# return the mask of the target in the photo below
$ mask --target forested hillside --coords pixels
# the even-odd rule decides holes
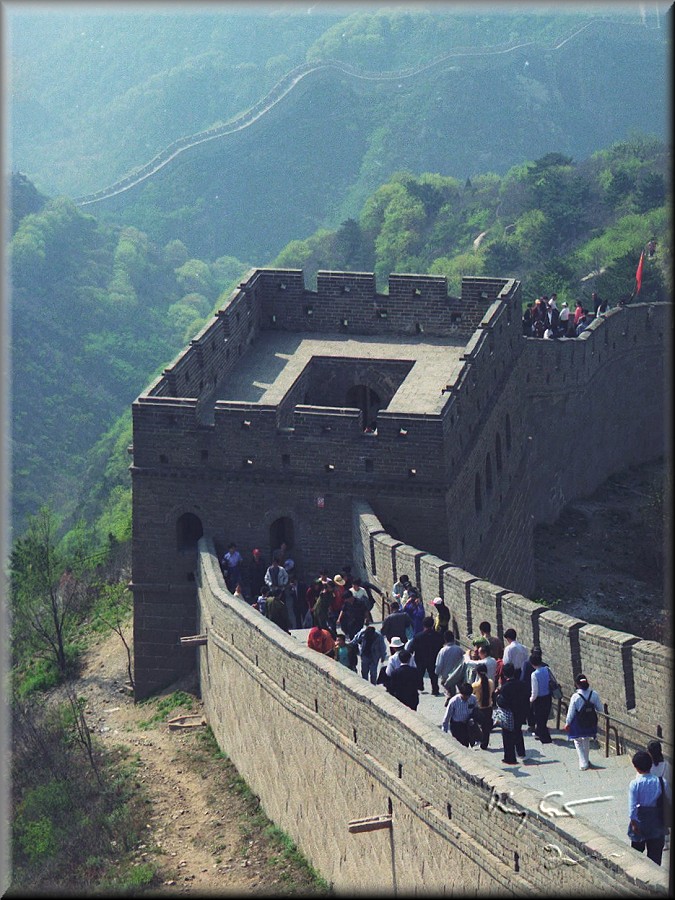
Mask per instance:
[[[570,298],[596,287],[615,298],[630,293],[640,248],[654,236],[660,251],[645,275],[643,297],[660,298],[671,289],[667,181],[671,151],[661,143],[666,131],[668,30],[666,21],[618,6],[559,12],[459,12],[453,7],[263,7],[162,11],[27,6],[10,11],[12,208],[11,212],[13,525],[20,534],[27,515],[47,501],[71,523],[81,514],[99,520],[97,531],[120,536],[128,526],[129,405],[153,374],[171,360],[250,265],[303,266],[310,284],[318,267],[375,270],[382,286],[391,270],[443,273],[456,293],[463,274],[513,275],[524,279],[527,291],[556,288]],[[291,69],[305,65],[307,75],[248,128],[183,152],[153,177],[110,200],[79,208],[72,198],[104,188],[178,138],[234,119],[260,101]]]
[[[19,530],[27,513],[36,511],[42,503],[50,502],[62,513],[72,511],[78,500],[76,487],[82,480],[87,453],[138,394],[158,366],[166,364],[189,339],[213,309],[220,294],[248,268],[235,260],[223,258],[211,263],[189,257],[186,247],[178,240],[159,248],[137,229],[104,226],[62,197],[47,202],[41,210],[23,217],[10,244],[12,294],[13,520]],[[13,179],[20,195],[33,195],[21,179]]]
[[[176,240],[160,248],[138,229],[105,227],[61,197],[23,219],[11,243],[13,282],[14,523],[49,499],[62,513],[77,511],[91,522],[107,510],[97,532],[119,536],[128,525],[127,445],[131,439],[128,406],[157,369],[163,367],[190,338],[248,267],[233,258],[222,258],[213,263],[189,257],[184,244]],[[368,198],[358,218],[345,220],[337,230],[322,229],[305,240],[292,242],[274,258],[260,263],[303,268],[310,287],[319,268],[375,271],[382,291],[390,272],[428,272],[447,276],[450,292],[459,293],[464,274],[509,275],[523,280],[527,300],[544,290],[558,292],[561,300],[587,299],[595,288],[614,303],[629,298],[640,253],[649,239],[657,240],[657,256],[646,266],[640,300],[668,300],[672,291],[670,200],[666,185],[671,155],[660,141],[635,137],[577,163],[558,153],[514,167],[503,178],[489,173],[464,181],[435,174],[397,173]]]
[[[599,7],[553,14],[460,14],[451,7],[350,9],[349,5],[324,12],[320,7],[273,10],[262,7],[260,14],[166,16],[73,14],[55,19],[56,40],[26,25],[33,17],[18,17],[15,41],[19,60],[12,135],[14,164],[42,189],[77,197],[107,186],[133,168],[140,167],[177,138],[226,122],[264,98],[284,74],[299,64],[337,61],[351,70],[323,69],[303,79],[280,103],[246,129],[188,150],[147,181],[88,209],[103,220],[137,227],[160,245],[177,238],[187,243],[197,257],[212,259],[225,255],[260,260],[275,254],[290,240],[304,238],[318,227],[334,228],[359,212],[367,197],[396,171],[431,172],[462,179],[486,172],[504,173],[522,161],[558,151],[579,160],[636,130],[666,138],[667,31],[628,9]],[[46,73],[63,68],[63,55],[70,57],[58,87]]]
[[[556,152],[511,168],[502,178],[491,172],[465,181],[436,174],[397,173],[370,196],[357,219],[348,219],[336,230],[321,229],[307,240],[291,242],[273,261],[277,267],[302,267],[310,284],[320,268],[375,271],[380,289],[385,291],[389,272],[424,272],[447,276],[450,293],[460,294],[462,275],[495,275],[515,277],[524,282],[525,296],[532,300],[543,291],[555,291],[570,302],[598,290],[614,303],[627,299],[633,290],[636,266],[645,243],[654,238],[660,249],[647,273],[639,297],[643,300],[668,300],[672,287],[670,196],[667,183],[670,167],[670,151],[660,141],[635,136],[579,162]]]

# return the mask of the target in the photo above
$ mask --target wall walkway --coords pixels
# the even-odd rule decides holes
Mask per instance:
[[[200,539],[198,579],[201,630],[208,635],[207,645],[199,649],[200,681],[208,719],[219,744],[258,795],[269,817],[287,832],[339,894],[523,895],[553,893],[569,896],[618,895],[667,896],[667,874],[639,855],[625,858],[626,843],[595,833],[576,819],[554,822],[539,812],[537,793],[524,787],[512,792],[507,804],[499,804],[504,778],[387,694],[308,649],[226,591],[210,538]],[[352,835],[348,830],[350,820],[391,814],[392,828]],[[412,561],[419,564],[423,587],[440,572],[413,552]],[[373,530],[366,532],[365,549],[382,553],[385,537],[375,545]],[[364,529],[376,523],[363,508],[354,514]],[[390,546],[388,560],[400,558]],[[574,863],[559,865],[565,857]]]

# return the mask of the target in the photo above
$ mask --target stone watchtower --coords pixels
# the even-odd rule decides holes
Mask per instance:
[[[520,334],[520,282],[496,278],[463,278],[461,298],[449,297],[445,277],[391,274],[386,295],[378,292],[372,273],[318,272],[316,291],[307,290],[301,270],[253,269],[211,321],[133,404],[133,562],[135,682],[137,700],[149,695],[194,666],[194,650],[179,647],[179,637],[196,632],[197,622],[195,574],[198,538],[211,535],[220,553],[233,540],[245,556],[259,546],[266,558],[285,540],[303,578],[352,562],[352,500],[367,499],[390,535],[466,566],[477,563],[490,541],[499,539],[500,506],[507,501],[511,476],[523,463],[522,416],[509,411],[509,383],[525,346]],[[525,585],[529,576],[511,549],[500,572]],[[525,551],[532,526],[524,509],[509,525],[519,531]],[[492,422],[489,448],[482,447],[485,424]],[[496,403],[506,390],[508,407]]]
[[[534,588],[533,530],[536,523],[553,522],[570,500],[589,494],[614,472],[665,456],[668,342],[671,330],[671,304],[631,304],[599,316],[577,339],[547,340],[523,337],[521,330],[521,285],[516,280],[464,277],[460,299],[448,296],[444,277],[391,274],[386,295],[377,291],[373,274],[319,272],[316,291],[306,290],[301,270],[254,269],[189,346],[133,404],[133,526],[132,561],[136,697],[141,698],[171,682],[194,665],[194,649],[181,648],[179,638],[197,631],[196,581],[197,541],[211,536],[219,554],[233,540],[245,556],[259,546],[267,558],[285,540],[303,579],[352,564],[356,573],[365,569],[362,551],[352,552],[352,501],[367,501],[395,548],[409,545],[487,581],[528,596]]]

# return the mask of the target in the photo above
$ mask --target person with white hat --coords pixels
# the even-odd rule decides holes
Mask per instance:
[[[390,640],[389,646],[390,658],[386,667],[386,674],[389,679],[394,671],[401,666],[400,651],[405,648],[404,643],[400,637],[395,637]],[[416,668],[414,654],[411,654],[411,658],[409,661],[410,668]]]
[[[435,597],[431,602],[431,604],[434,608],[433,612],[434,616],[434,628],[444,636],[449,629],[450,621],[450,610],[445,604],[441,597]]]

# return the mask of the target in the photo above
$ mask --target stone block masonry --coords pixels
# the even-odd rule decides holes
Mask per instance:
[[[506,795],[501,773],[483,766],[478,757],[432,727],[386,693],[299,643],[225,590],[211,540],[200,540],[198,570],[200,630],[207,634],[207,645],[198,649],[200,680],[207,718],[217,740],[260,800],[268,816],[286,831],[337,894],[462,896],[466,895],[539,896],[552,892],[562,896],[626,895],[664,897],[668,895],[668,875],[640,855],[627,853],[625,844],[608,836],[600,839],[576,819],[552,820],[540,812],[541,793],[523,786]],[[359,834],[349,833],[349,821],[376,815],[391,815],[391,828]],[[573,864],[551,868],[550,845]]]
[[[257,269],[250,272],[206,326],[133,404],[133,504],[132,587],[135,594],[137,698],[159,689],[183,672],[193,657],[175,642],[194,620],[196,605],[196,544],[205,535],[221,549],[234,540],[245,556],[259,546],[267,560],[284,539],[291,547],[301,578],[362,563],[388,590],[401,571],[446,597],[457,634],[463,641],[485,617],[496,627],[500,605],[503,623],[516,595],[528,597],[534,586],[532,535],[536,523],[553,520],[569,500],[593,489],[612,472],[659,455],[664,445],[665,336],[669,330],[669,305],[634,305],[614,311],[576,341],[532,341],[520,335],[520,283],[506,278],[465,277],[459,299],[448,295],[445,279],[429,275],[392,274],[383,293],[371,273],[320,272],[316,291],[307,290],[301,270]],[[621,692],[611,699],[628,707],[646,692],[629,660],[634,648],[621,644],[624,663]],[[355,502],[366,502],[381,525],[359,548],[351,526]],[[554,627],[537,612],[522,612],[522,629],[538,638],[542,626]],[[493,616],[487,598],[473,582],[500,585]],[[585,462],[569,478],[562,475],[580,452]],[[435,574],[428,561],[446,560]],[[576,633],[582,662],[584,635]]]
[[[506,629],[514,627],[519,641],[529,648],[537,644],[542,648],[544,659],[551,667],[567,698],[574,693],[574,675],[584,672],[614,718],[655,737],[659,728],[668,743],[673,739],[671,717],[672,649],[557,612],[494,584],[480,579],[440,558],[426,554],[418,557],[413,547],[398,544],[384,531],[369,505],[362,501],[354,505],[354,540],[364,540],[357,558],[368,559],[372,547],[381,548],[382,555],[403,553],[406,559],[419,559],[421,590],[426,605],[438,594],[451,610],[451,624],[456,637],[463,646],[469,646],[471,636],[477,636],[479,623],[485,619],[492,625],[492,634],[502,638]],[[368,567],[364,571],[384,586],[389,586],[392,572],[384,566],[385,579]],[[622,727],[625,737],[630,744],[643,744],[649,739]]]

